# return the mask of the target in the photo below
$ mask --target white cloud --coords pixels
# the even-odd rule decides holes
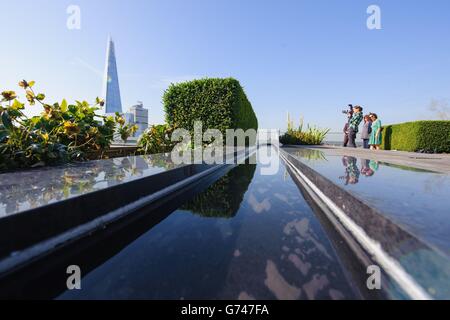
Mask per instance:
[[[167,89],[170,84],[175,83],[173,84],[189,81],[191,80],[204,78],[204,77],[196,75],[185,75],[181,76],[170,76],[172,77],[166,76],[159,79],[156,79],[150,83],[150,87],[154,89],[160,89],[164,90]]]
[[[75,57],[72,62],[72,65],[82,67],[92,72],[98,76],[98,77],[103,78],[103,74],[104,72],[97,68],[93,66],[81,58],[79,57]]]

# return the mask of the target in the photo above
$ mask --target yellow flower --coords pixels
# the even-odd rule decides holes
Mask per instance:
[[[44,133],[43,135],[42,133],[42,137],[45,142],[47,142],[49,139],[49,134],[48,133]]]
[[[23,88],[27,88],[28,86],[28,82],[25,80],[23,80],[19,82],[19,86]]]
[[[17,96],[15,92],[13,91],[3,91],[1,94],[3,97],[5,101],[9,101],[13,100],[18,97]]]
[[[89,129],[89,133],[94,136],[99,132],[97,127],[92,127]]]
[[[28,82],[25,80],[23,80],[19,82],[19,86],[25,89],[27,89],[29,87],[34,87],[32,86],[36,83],[33,81]]]
[[[116,121],[119,125],[123,126],[125,123],[125,119],[123,117],[117,116],[116,117]]]
[[[29,105],[34,105],[35,103],[35,97],[33,92],[29,90],[27,90],[26,93],[26,97],[28,101],[31,104]]]
[[[64,133],[68,135],[77,134],[79,132],[79,128],[78,128],[77,124],[74,123],[70,121],[65,121],[63,127],[64,125]]]

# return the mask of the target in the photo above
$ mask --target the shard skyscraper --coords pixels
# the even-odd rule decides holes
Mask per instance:
[[[120,91],[119,84],[117,67],[116,60],[114,43],[110,36],[108,39],[106,59],[106,63],[104,79],[103,96],[105,100],[105,114],[113,114],[116,112],[122,113],[122,108]]]

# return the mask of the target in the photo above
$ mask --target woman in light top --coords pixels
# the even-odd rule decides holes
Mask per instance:
[[[382,139],[382,127],[381,122],[378,118],[377,114],[371,113],[370,115],[372,122],[372,130],[370,138],[369,143],[371,150],[380,150],[380,147]]]
[[[363,128],[361,134],[361,138],[363,141],[363,148],[365,149],[369,149],[369,142],[370,138],[372,121],[370,115],[365,115],[364,117],[364,121]]]

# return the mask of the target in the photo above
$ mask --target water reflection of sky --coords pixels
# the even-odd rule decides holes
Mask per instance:
[[[343,272],[340,262],[323,229],[291,178],[283,169],[277,175],[265,176],[260,175],[259,165],[241,165],[219,180],[207,190],[184,205],[120,252],[85,276],[83,280],[83,290],[64,293],[60,298],[111,298],[194,299],[333,299],[354,298],[355,294]]]
[[[71,165],[10,173],[0,174],[0,217],[10,215],[18,212],[56,202],[65,199],[113,186],[121,183],[156,174],[175,167],[170,159],[170,155],[154,155],[119,158],[97,161],[93,161]]]
[[[446,253],[450,255],[450,176],[417,169],[364,159],[359,159],[349,156],[341,156],[331,155],[316,149],[304,149],[298,150],[290,149],[289,152],[327,178],[350,192],[387,215],[392,219],[429,243],[437,246]]]

